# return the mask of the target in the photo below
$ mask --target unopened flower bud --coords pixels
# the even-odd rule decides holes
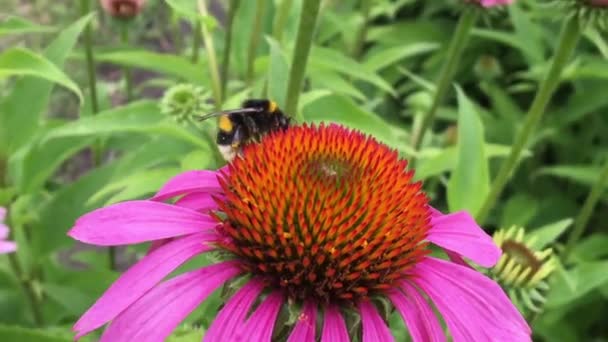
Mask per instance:
[[[172,117],[175,121],[180,122],[188,121],[195,116],[204,114],[210,111],[211,107],[208,103],[211,95],[201,87],[190,84],[178,84],[168,89],[163,96],[160,104],[161,112]]]
[[[103,9],[111,16],[115,18],[124,19],[128,19],[132,18],[141,12],[142,8],[145,3],[145,0],[100,0]]]

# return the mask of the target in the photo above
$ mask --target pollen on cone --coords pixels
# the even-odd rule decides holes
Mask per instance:
[[[221,245],[244,261],[249,271],[262,277],[282,288],[294,299],[316,298],[321,301],[357,299],[388,288],[403,276],[405,270],[416,263],[426,253],[425,242],[430,220],[426,197],[421,191],[421,184],[412,182],[413,173],[406,170],[407,162],[398,158],[397,152],[360,133],[335,125],[325,126],[294,127],[268,136],[261,143],[248,146],[242,153],[247,157],[234,159],[220,183],[227,196],[217,203],[226,216],[220,219],[228,241]]]

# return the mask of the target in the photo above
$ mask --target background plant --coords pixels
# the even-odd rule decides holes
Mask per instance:
[[[458,209],[479,210],[513,144],[557,47],[557,36],[566,19],[567,7],[552,7],[544,0],[519,0],[515,5],[482,13],[472,29],[449,88],[418,148],[412,147],[413,137],[433,103],[438,77],[462,9],[458,1],[386,0],[319,1],[319,15],[301,0],[214,1],[172,0],[149,2],[129,21],[112,18],[94,1],[82,0],[77,7],[43,1],[0,0],[4,12],[0,21],[0,204],[9,208],[7,222],[19,247],[18,253],[0,256],[0,340],[69,341],[71,324],[144,249],[119,249],[113,253],[73,244],[64,234],[80,214],[113,202],[149,196],[171,176],[188,169],[217,168],[224,164],[214,147],[214,122],[195,123],[191,117],[216,108],[235,108],[247,97],[271,97],[300,122],[335,122],[364,131],[397,150],[405,158],[416,159],[416,178],[422,180],[434,206],[451,211]],[[488,232],[519,225],[539,241],[538,246],[551,246],[559,260],[548,283],[550,287],[542,310],[529,318],[538,340],[572,341],[589,340],[608,335],[602,319],[607,314],[608,278],[608,236],[605,229],[608,196],[605,191],[608,133],[608,45],[602,26],[586,25],[571,58],[566,60],[553,96],[519,158],[517,167],[482,222]],[[191,316],[186,325],[171,338],[177,341],[198,341],[219,303],[219,294]],[[175,86],[193,90],[173,108],[161,95]],[[303,9],[308,11],[309,44],[297,33]],[[399,340],[408,333],[398,324],[393,332]]]

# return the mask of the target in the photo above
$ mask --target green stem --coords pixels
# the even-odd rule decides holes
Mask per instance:
[[[219,70],[216,51],[214,47],[213,38],[206,25],[201,25],[200,19],[197,24],[199,34],[202,33],[202,37],[205,47],[206,54],[212,80],[212,87],[215,103],[215,109],[218,110],[222,107],[223,96]],[[209,15],[204,0],[198,0],[198,5],[199,13],[204,16]]]
[[[34,323],[38,328],[44,325],[44,321],[41,309],[41,304],[34,288],[34,283],[31,278],[32,277],[27,276],[23,270],[19,261],[18,254],[25,248],[22,248],[13,253],[9,253],[8,256],[10,266],[22,289],[26,297],[33,315]],[[8,238],[10,240],[12,240],[14,236],[13,231],[18,228],[13,224],[13,226]],[[8,216],[6,218],[6,222],[10,222],[10,211],[7,207]]]
[[[567,261],[573,248],[582,236],[594,209],[605,188],[605,186],[608,180],[608,161],[606,161],[595,184],[591,190],[579,214],[575,220],[573,229],[570,234],[562,255],[564,261]]]
[[[246,84],[251,85],[254,78],[254,70],[256,55],[261,37],[262,31],[262,27],[266,5],[266,0],[256,0],[256,9],[254,17],[253,30],[252,28],[248,49],[247,65],[246,74]]]
[[[422,120],[422,123],[419,129],[414,135],[413,146],[414,150],[419,150],[425,134],[430,127],[437,111],[451,87],[454,75],[460,61],[463,52],[467,44],[469,34],[476,21],[479,14],[479,9],[475,6],[468,6],[461,16],[457,25],[455,32],[449,45],[445,61],[440,72],[439,78],[431,107],[425,114]]]
[[[197,63],[199,58],[199,53],[201,41],[202,39],[201,34],[202,30],[201,29],[202,25],[200,20],[196,20],[196,21],[193,33],[193,38],[192,55],[191,59],[192,63]]]
[[[240,4],[240,0],[231,0],[229,7],[229,11],[226,26],[226,30],[224,46],[224,53],[222,59],[220,74],[221,88],[221,93],[225,95],[228,81],[228,72],[229,68],[232,45],[232,40],[234,20]]]
[[[286,113],[293,117],[297,117],[297,109],[299,97],[304,80],[307,62],[311,47],[321,0],[308,0],[303,2],[301,12],[298,30],[293,57],[290,69],[289,81],[286,99]]]
[[[181,21],[179,17],[173,14],[172,13],[172,17],[170,18],[172,30],[173,37],[173,41],[175,52],[180,55],[183,48],[183,44],[184,45],[182,32],[181,27]]]
[[[92,115],[99,113],[99,106],[96,82],[96,72],[93,48],[93,44],[91,24],[89,22],[85,27],[83,35],[85,52],[85,56],[89,87],[89,93]],[[93,143],[91,150],[91,161],[94,166],[96,166],[100,164],[102,157],[102,148],[100,140]],[[89,4],[90,0],[81,0],[81,4],[80,8],[81,12],[81,16],[88,14],[90,10]]]
[[[92,32],[91,25],[89,22],[85,27],[83,36],[84,40],[85,48],[85,56],[87,67],[87,69],[90,97],[92,113],[95,114],[99,111],[96,82],[96,76],[94,56],[93,51],[92,44]],[[81,0],[81,15],[83,16],[89,13],[90,10],[89,3],[90,0]]]
[[[125,91],[126,101],[129,102],[133,99],[133,85],[131,68],[127,66],[123,66],[123,75],[125,82]],[[124,22],[126,23],[121,23],[120,27],[121,31],[121,43],[123,46],[123,48],[127,48],[129,45],[129,31],[130,27],[129,22]]]
[[[559,39],[559,43],[548,72],[539,87],[539,88],[526,116],[522,128],[518,134],[512,147],[507,160],[503,162],[488,194],[476,218],[478,222],[483,223],[494,205],[503,189],[517,165],[520,155],[541,118],[555,90],[559,84],[561,74],[574,50],[580,37],[581,32],[579,22],[575,15],[565,22]]]
[[[278,8],[274,18],[273,27],[273,36],[277,42],[281,42],[284,31],[290,12],[293,0],[282,0]]]
[[[362,22],[359,28],[354,42],[353,47],[351,54],[354,58],[358,59],[362,53],[364,44],[366,39],[368,28],[368,23],[370,16],[371,9],[373,0],[361,0],[360,4],[362,15]]]

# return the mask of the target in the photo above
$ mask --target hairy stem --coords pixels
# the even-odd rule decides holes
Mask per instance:
[[[201,25],[200,19],[197,25],[199,29],[199,34],[202,34],[203,41],[205,45],[206,54],[212,80],[212,88],[216,110],[220,109],[222,104],[223,98],[219,69],[217,61],[217,54],[214,46],[213,39],[207,25]],[[209,16],[204,0],[198,0],[198,5],[199,13],[204,16]]]
[[[308,59],[311,47],[321,0],[307,0],[302,3],[302,8],[296,41],[290,71],[288,87],[286,99],[286,113],[292,117],[296,117],[299,97],[303,83]]]
[[[251,33],[248,49],[247,61],[246,80],[247,84],[250,85],[252,84],[254,77],[254,71],[256,55],[261,37],[263,20],[264,15],[266,7],[266,0],[257,0],[256,3],[256,11],[255,11],[253,27]]]
[[[560,78],[561,74],[577,44],[581,34],[580,25],[576,16],[573,16],[565,22],[559,39],[559,43],[548,71],[540,85],[538,90],[526,116],[522,127],[517,136],[507,159],[503,162],[488,194],[476,218],[478,222],[483,223],[486,219],[506,184],[516,167],[519,159],[523,150],[530,138],[536,126],[542,117],[553,94],[560,82]]]
[[[562,255],[564,260],[567,261],[576,243],[580,240],[589,221],[596,205],[605,188],[608,178],[608,161],[606,161],[600,173],[596,183],[594,185],[585,201],[583,206],[575,220],[573,229],[569,236],[564,250]]]
[[[240,0],[232,0],[230,2],[229,9],[226,26],[226,30],[224,46],[224,53],[222,59],[220,74],[221,86],[221,93],[225,95],[228,81],[228,74],[232,44],[233,29],[234,21],[238,8],[240,4]]]
[[[431,126],[437,111],[451,87],[454,75],[460,61],[463,52],[467,44],[469,34],[477,19],[480,10],[474,6],[469,6],[463,13],[458,22],[455,32],[449,45],[445,61],[440,72],[438,81],[432,104],[430,108],[425,114],[422,120],[422,123],[418,131],[413,133],[413,147],[415,151],[419,150],[426,132]]]

